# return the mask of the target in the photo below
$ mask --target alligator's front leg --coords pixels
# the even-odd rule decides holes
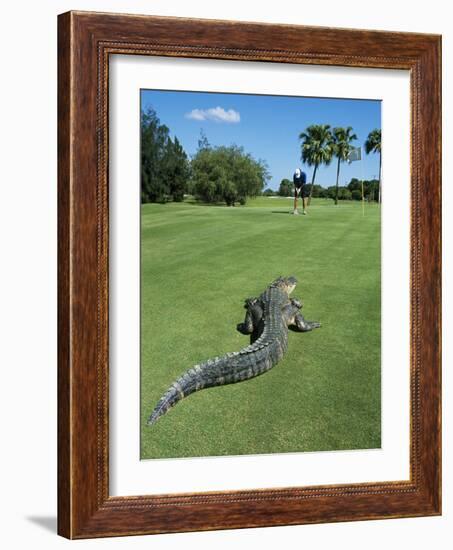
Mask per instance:
[[[282,311],[283,316],[288,326],[295,325],[295,320],[296,316],[299,312],[302,307],[302,302],[295,298],[291,298],[287,304],[283,306]]]
[[[302,302],[296,298],[292,298],[288,304],[283,307],[283,314],[285,318],[288,325],[292,325],[296,326],[299,331],[303,332],[307,332],[320,327],[321,325],[319,322],[307,321],[300,312],[300,310],[302,307]]]
[[[307,332],[312,330],[321,326],[321,323],[313,321],[307,321],[300,312],[295,315],[294,322],[295,326],[297,327],[299,331],[303,332]]]
[[[245,317],[244,322],[237,325],[237,329],[244,334],[251,334],[255,332],[258,328],[261,322],[263,315],[263,310],[259,301],[257,298],[249,298],[245,300],[245,304],[244,306],[247,310]]]

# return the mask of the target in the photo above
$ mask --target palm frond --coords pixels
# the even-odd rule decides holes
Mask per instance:
[[[310,166],[317,166],[320,164],[324,164],[328,165],[331,161],[333,152],[332,147],[332,136],[329,124],[322,124],[320,125],[311,125],[303,132],[299,133],[299,138],[302,142],[301,147],[301,158],[303,162]]]
[[[373,129],[368,135],[367,139],[364,144],[366,153],[369,154],[372,152],[375,153],[381,153],[381,129]]]

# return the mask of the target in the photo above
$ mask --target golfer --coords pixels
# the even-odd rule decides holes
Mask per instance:
[[[297,207],[297,199],[300,194],[302,199],[303,209],[303,214],[306,215],[307,213],[306,208],[307,204],[308,192],[308,187],[306,184],[306,174],[297,167],[293,176],[294,190],[295,193],[294,198],[294,209],[293,214],[299,214]]]

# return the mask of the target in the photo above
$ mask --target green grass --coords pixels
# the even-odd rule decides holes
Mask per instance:
[[[181,457],[376,448],[380,446],[380,216],[377,204],[366,204],[363,212],[359,202],[341,202],[337,207],[329,200],[315,200],[308,216],[290,216],[292,199],[262,197],[236,208],[204,206],[186,203],[142,205],[141,327],[141,458]],[[216,355],[238,350],[249,342],[235,327],[244,318],[243,299],[260,294],[268,284],[279,275],[295,275],[300,282],[293,295],[302,299],[304,317],[322,322],[322,327],[310,333],[289,332],[289,350],[282,361],[268,373],[246,382],[200,391],[183,400],[151,427],[146,425],[146,420],[163,393],[176,378],[193,365]]]

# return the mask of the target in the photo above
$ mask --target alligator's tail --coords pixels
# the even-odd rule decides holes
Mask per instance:
[[[182,399],[195,392],[205,388],[232,383],[240,379],[231,375],[231,361],[241,354],[237,352],[226,355],[222,357],[217,357],[195,366],[190,369],[173,383],[159,401],[148,420],[148,425],[153,424],[171,408]]]
[[[152,424],[178,402],[192,393],[205,388],[236,383],[261,375],[273,367],[283,356],[287,347],[287,332],[281,334],[280,338],[268,338],[264,335],[254,343],[238,352],[229,353],[221,357],[214,358],[193,367],[174,382],[160,400],[148,420],[148,425]]]

